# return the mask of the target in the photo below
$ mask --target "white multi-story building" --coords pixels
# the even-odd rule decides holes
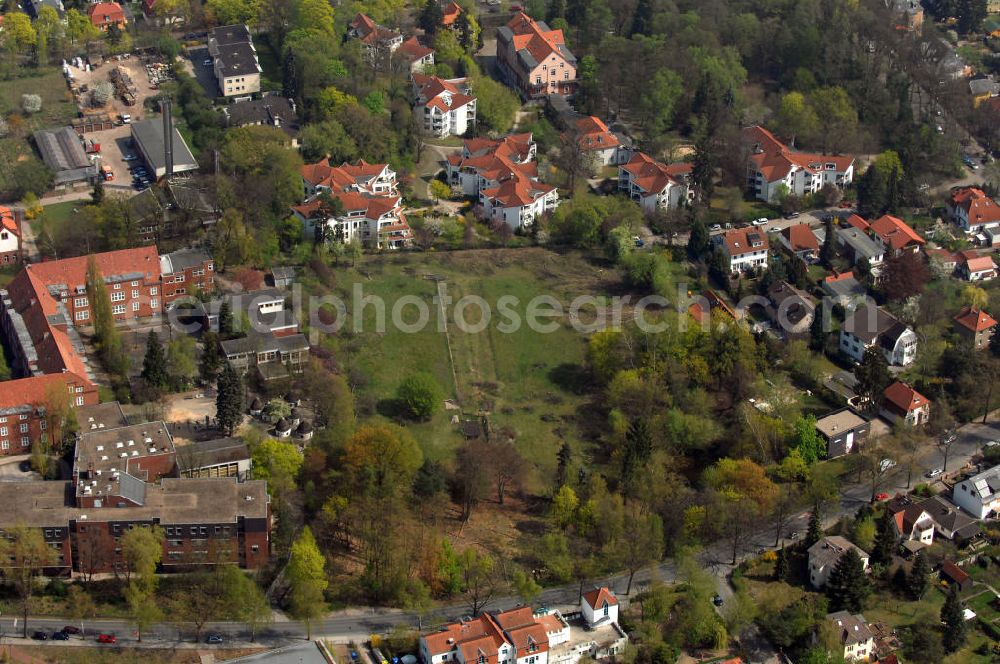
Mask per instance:
[[[451,135],[462,136],[475,126],[477,100],[471,93],[469,82],[466,78],[446,79],[414,73],[412,77],[413,90],[415,99],[414,112],[418,123],[425,132],[434,136],[443,137]]]
[[[763,269],[767,269],[769,253],[769,242],[765,232],[753,228],[732,229],[722,235],[715,236],[715,241],[720,247],[727,259],[732,274]]]
[[[310,198],[323,191],[330,193],[336,191],[351,191],[374,196],[387,196],[396,194],[396,173],[386,164],[371,164],[361,160],[355,165],[344,163],[337,167],[331,166],[325,159],[313,164],[304,165],[300,171],[303,178],[305,197]]]
[[[861,362],[867,349],[873,345],[881,349],[889,365],[906,366],[913,362],[916,357],[918,340],[914,331],[882,308],[871,304],[866,304],[849,313],[841,329],[839,344],[840,351],[856,362]]]
[[[644,212],[651,213],[658,209],[675,208],[694,199],[694,191],[690,185],[691,163],[677,163],[668,165],[657,161],[642,152],[636,152],[626,164],[619,165],[618,188],[628,193],[629,197],[639,203]]]
[[[983,519],[991,516],[1000,511],[1000,464],[956,484],[952,491],[952,500],[956,505],[965,510],[978,519]]]
[[[208,43],[208,49],[211,56],[214,74],[221,94],[226,97],[248,96],[260,91],[260,77],[262,70],[248,27],[244,25],[231,25],[214,28],[211,32]]]
[[[537,166],[533,161],[537,151],[537,145],[533,142],[531,132],[506,136],[498,140],[479,138],[464,141],[462,153],[449,155],[447,161],[447,177],[450,184],[461,189],[463,195],[477,197],[483,189],[496,187],[504,180],[518,173],[530,177],[537,177]]]
[[[963,230],[969,233],[977,233],[1000,226],[1000,206],[980,188],[972,187],[963,187],[953,192],[947,208],[953,219]]]
[[[5,264],[12,264],[20,262],[21,246],[20,228],[12,210],[6,207],[0,207],[0,263]]]
[[[575,629],[558,611],[550,609],[533,610],[526,605],[498,613],[484,612],[477,617],[446,625],[438,631],[420,636],[419,655],[424,664],[575,664],[585,657],[600,660],[619,655],[628,639],[617,623],[617,599],[608,589],[602,588],[585,594],[581,606],[582,624],[577,624]]]
[[[775,200],[783,185],[791,195],[803,196],[819,191],[826,183],[842,187],[852,182],[854,173],[854,157],[849,155],[831,155],[804,153],[788,148],[769,131],[758,125],[743,129],[744,142],[749,150],[748,163],[748,187],[757,199],[770,202]]]

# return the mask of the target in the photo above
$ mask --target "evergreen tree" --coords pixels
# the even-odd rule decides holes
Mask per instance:
[[[864,565],[856,549],[851,547],[838,560],[826,583],[825,590],[830,602],[830,611],[846,610],[852,613],[856,613],[862,611],[864,603],[871,591],[870,583],[864,572]]]
[[[227,362],[218,380],[217,401],[217,419],[220,427],[226,430],[228,435],[232,435],[236,427],[242,419],[243,409],[243,384],[240,376],[230,364]]]
[[[653,444],[651,433],[645,420],[639,419],[630,426],[626,434],[621,459],[621,484],[627,492],[631,487],[637,473],[647,462],[652,452]]]
[[[652,33],[653,11],[653,4],[652,0],[639,0],[634,13],[629,37],[639,34],[648,36]]]
[[[995,331],[990,338],[989,345],[989,349],[992,355],[997,358],[1000,358],[1000,334]]]
[[[550,26],[555,19],[560,18],[566,19],[566,0],[549,0],[545,17],[546,21]]]
[[[145,356],[143,362],[142,376],[147,383],[161,389],[165,388],[169,383],[170,377],[167,368],[167,361],[157,333],[153,331],[148,336]]]
[[[695,261],[704,259],[710,244],[710,235],[708,230],[703,221],[700,217],[696,217],[692,222],[687,247],[687,252],[690,259]]]
[[[102,177],[98,177],[94,185],[91,195],[91,204],[95,206],[100,206],[104,199],[105,195],[105,191]]]
[[[823,532],[818,512],[819,511],[814,509],[810,515],[805,542],[806,549],[810,547],[817,542],[823,537]]]
[[[889,565],[892,561],[893,554],[898,540],[895,531],[892,517],[887,508],[879,520],[875,543],[871,556],[872,563],[883,565]]]
[[[572,458],[572,450],[568,442],[564,442],[557,455],[557,478],[556,485],[560,487],[564,485],[567,481],[569,468]]]
[[[857,185],[859,211],[866,216],[878,215],[884,208],[886,197],[886,186],[883,177],[874,166],[870,166],[861,177]]]
[[[115,324],[113,311],[109,295],[95,257],[91,255],[88,259],[86,277],[86,290],[91,312],[91,320],[94,326],[94,339],[101,360],[106,370],[115,377],[115,382],[125,381],[129,365],[129,359]]]
[[[825,324],[824,315],[822,306],[817,306],[814,312],[813,320],[810,326],[810,348],[817,352],[822,352],[826,345],[828,334],[825,328]]]
[[[775,563],[774,577],[776,581],[782,581],[788,576],[789,566],[787,556],[784,548],[778,550],[777,555],[777,559]]]
[[[891,379],[887,361],[879,346],[875,345],[867,349],[864,354],[861,363],[853,370],[858,383],[856,391],[865,401],[869,409],[874,411],[881,402],[884,390],[889,386]]]
[[[929,562],[923,552],[919,551],[916,555],[913,565],[908,576],[907,585],[907,589],[909,594],[913,600],[920,600],[926,592],[929,584],[928,579],[930,572]]]
[[[836,256],[837,238],[837,230],[834,224],[832,216],[825,221],[825,233],[824,242],[821,248],[820,259],[824,266],[829,267]]]
[[[700,192],[701,200],[706,201],[710,200],[714,192],[715,174],[718,163],[718,157],[715,139],[715,131],[712,121],[703,117],[699,117],[693,122],[695,155],[692,170],[692,179]]]
[[[224,339],[231,338],[235,333],[236,326],[234,316],[228,300],[224,300],[219,311],[219,335]]]
[[[941,611],[941,620],[945,626],[943,636],[943,645],[946,653],[956,652],[964,645],[966,638],[966,627],[963,608],[958,593],[957,585],[952,585]]]
[[[203,336],[202,341],[203,347],[200,360],[199,372],[202,380],[207,384],[213,383],[216,379],[219,373],[222,362],[219,346],[219,336],[216,332],[209,331]]]
[[[427,0],[418,17],[418,24],[424,31],[428,35],[433,36],[442,25],[443,17],[443,11],[438,0]]]

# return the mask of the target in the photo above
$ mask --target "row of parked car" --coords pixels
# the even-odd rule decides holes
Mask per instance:
[[[45,631],[35,631],[32,635],[32,639],[38,641],[46,641],[50,639],[54,641],[68,641],[71,635],[77,635],[81,634],[81,629],[75,626],[67,625],[60,630],[52,632],[51,635]],[[96,639],[98,643],[109,644],[116,644],[117,640],[115,635],[111,633],[100,633]]]

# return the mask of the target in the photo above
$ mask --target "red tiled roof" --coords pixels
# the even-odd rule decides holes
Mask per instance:
[[[965,307],[954,319],[956,323],[968,329],[973,332],[982,332],[995,326],[997,322],[994,318],[984,311],[975,308]]]
[[[976,226],[991,223],[1000,222],[1000,207],[993,198],[987,196],[983,190],[975,187],[965,187],[955,190],[952,194],[950,202],[954,208],[960,208],[965,210],[969,226]]]
[[[136,279],[148,282],[159,281],[161,276],[159,258],[156,247],[151,245],[141,247],[94,254],[98,268],[105,280],[116,279],[125,275],[136,275]],[[27,265],[25,269],[31,272],[33,277],[46,287],[64,285],[71,291],[78,286],[85,286],[88,256],[76,257]]]
[[[632,157],[622,168],[632,176],[632,181],[648,195],[659,194],[672,183],[679,184],[679,177],[691,173],[694,164],[686,163],[676,163],[668,165],[657,161],[642,152],[637,152]]]
[[[810,250],[815,251],[819,251],[819,246],[818,241],[808,224],[800,223],[786,228],[782,230],[782,234],[788,242],[793,252]]]
[[[851,214],[846,218],[846,222],[853,227],[858,229],[862,231],[867,231],[870,225],[865,219],[856,214]]]
[[[951,561],[946,561],[942,564],[940,572],[954,582],[960,585],[965,584],[971,576]]]
[[[885,245],[895,251],[914,244],[920,246],[925,245],[925,240],[907,224],[899,218],[886,214],[870,224],[870,231],[880,238]]]
[[[542,63],[553,53],[564,59],[566,59],[559,47],[564,46],[565,42],[562,30],[556,30],[542,31],[536,21],[523,12],[520,12],[506,24],[513,34],[514,51],[527,50],[537,63]]]
[[[89,5],[88,10],[88,14],[93,25],[99,26],[111,23],[121,23],[125,21],[125,15],[121,6],[115,2],[101,2]]]
[[[358,13],[349,25],[358,35],[359,40],[363,43],[369,45],[374,45],[381,40],[394,38],[398,34],[393,31],[379,25],[364,13]]]
[[[422,59],[428,55],[433,54],[434,50],[421,44],[414,35],[400,45],[396,52],[406,57],[411,63]]]
[[[759,125],[744,129],[744,141],[760,147],[760,151],[749,155],[751,161],[768,182],[774,182],[783,179],[796,167],[814,173],[823,169],[826,163],[833,163],[838,172],[846,171],[854,162],[854,157],[849,155],[828,155],[800,152],[789,149],[769,131]]]
[[[733,257],[748,253],[769,249],[769,242],[765,233],[753,228],[732,229],[724,234],[724,240],[727,251],[730,257]],[[756,246],[752,246],[754,238],[757,242]]]
[[[883,395],[886,406],[898,413],[904,415],[920,407],[927,405],[929,402],[925,397],[905,383],[898,380],[885,389]]]
[[[16,235],[20,236],[20,231],[15,217],[12,210],[6,207],[0,206],[0,226]]]
[[[515,175],[514,177],[506,180],[497,187],[483,190],[484,195],[494,200],[496,205],[503,208],[518,207],[529,205],[536,200],[554,190],[554,186],[535,181],[520,175]]]
[[[432,107],[444,112],[465,106],[476,99],[476,97],[465,94],[460,86],[466,83],[468,79],[462,78],[445,80],[434,76],[430,76],[414,73],[412,77],[413,83],[417,87],[420,99],[426,99],[425,106]],[[450,104],[445,101],[446,97],[450,97]]]
[[[619,139],[611,132],[603,121],[594,116],[588,116],[577,120],[576,127],[579,134],[579,139],[580,145],[583,150],[601,150],[617,147],[620,143]]]
[[[929,248],[924,251],[928,256],[935,257],[939,259],[946,264],[956,264],[960,261],[960,256],[954,252],[941,248]]]
[[[0,411],[29,405],[33,407],[45,406],[49,400],[50,391],[53,385],[59,385],[65,394],[69,395],[68,388],[75,387],[93,388],[92,383],[85,377],[72,372],[61,372],[7,381],[3,383],[3,388],[0,392]]]
[[[453,25],[462,12],[461,7],[456,2],[452,1],[443,9],[442,25],[447,26]]]
[[[386,168],[388,164],[371,164],[361,160],[355,165],[344,163],[337,167],[331,167],[326,159],[313,164],[303,165],[300,169],[300,173],[305,181],[314,186],[324,186],[334,190],[343,190],[352,186],[363,187],[367,181],[380,175]]]
[[[602,608],[605,602],[612,606],[617,605],[618,601],[614,594],[607,587],[602,587],[584,593],[583,597],[590,607],[596,610]]]

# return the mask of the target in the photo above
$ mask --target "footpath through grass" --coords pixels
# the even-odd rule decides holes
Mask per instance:
[[[459,402],[463,419],[487,412],[492,432],[511,432],[524,457],[543,474],[552,472],[563,440],[578,440],[579,412],[588,400],[581,390],[586,339],[569,325],[566,318],[551,318],[553,330],[543,334],[525,324],[527,303],[542,295],[566,308],[577,295],[603,296],[616,286],[619,277],[614,271],[591,264],[578,254],[563,254],[532,248],[519,250],[492,250],[383,256],[366,259],[358,268],[337,270],[338,289],[349,305],[354,287],[385,302],[385,329],[377,329],[378,310],[370,303],[363,312],[363,332],[347,334],[340,342],[340,362],[361,369],[369,381],[367,389],[378,401],[380,411],[386,413],[400,381],[417,370],[433,373],[449,397]],[[442,410],[429,422],[410,427],[431,459],[448,459],[463,437],[450,419],[459,412]],[[416,323],[419,301],[431,316],[421,330],[404,330],[390,324],[395,304],[406,323]],[[439,306],[434,300],[440,284],[452,301],[447,310],[447,336],[439,320]],[[508,310],[521,318],[521,324],[507,326],[514,318],[499,312],[500,297],[507,298]],[[456,324],[456,309],[462,312],[466,330]],[[489,309],[490,321],[484,321],[480,301]],[[404,306],[397,305],[405,296],[410,302]]]

